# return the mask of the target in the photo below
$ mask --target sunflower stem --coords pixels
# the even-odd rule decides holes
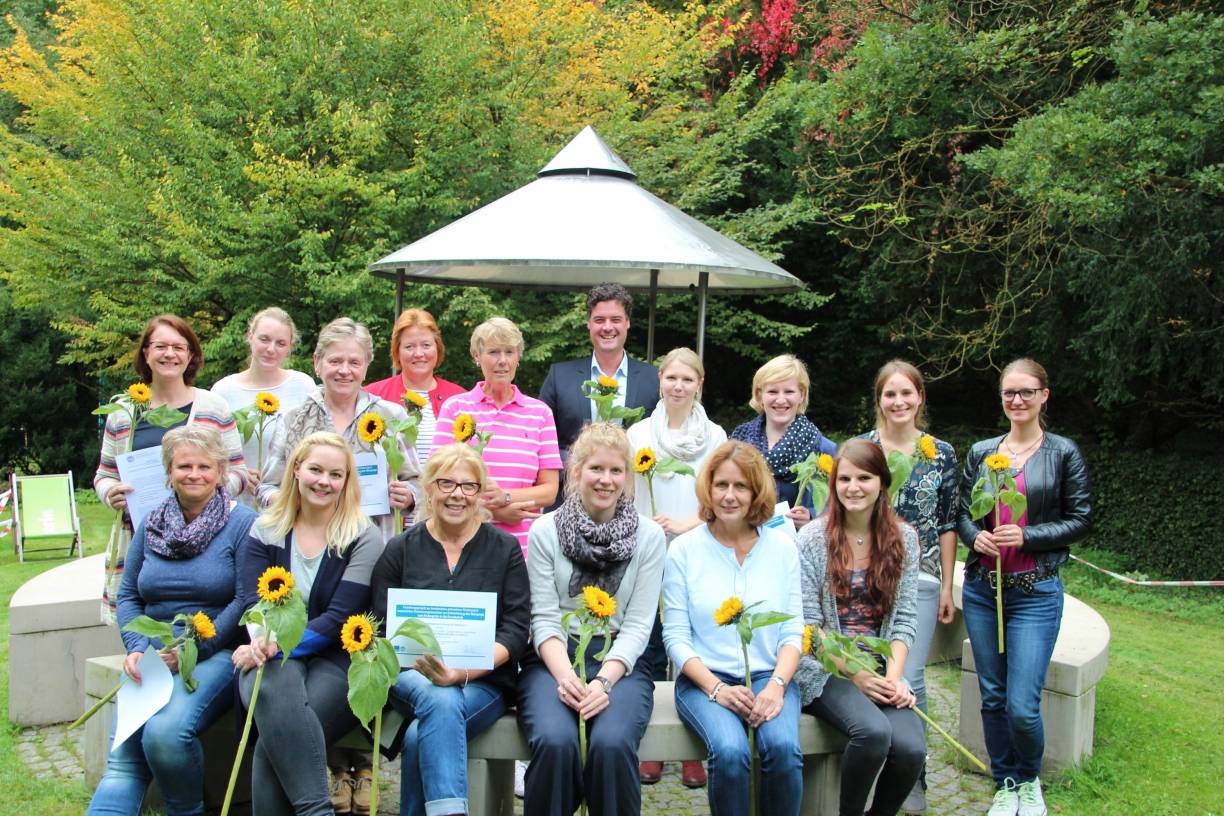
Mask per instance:
[[[401,512],[400,508],[396,507],[393,507],[393,531],[392,535],[397,535],[402,531]]]
[[[995,579],[997,627],[997,637],[998,653],[1002,655],[1005,651],[1003,611],[1003,575],[1001,567],[1001,550],[995,557]],[[996,490],[995,509],[995,531],[1000,526],[1000,511],[998,495],[998,490]]]
[[[583,772],[584,772],[587,760],[587,740],[586,723],[580,711],[578,713],[578,723],[580,743],[580,754]],[[585,654],[577,654],[578,660],[577,659],[580,678],[585,688],[586,680]],[[587,805],[584,797],[580,809],[582,816],[586,816],[587,812]]]
[[[647,477],[648,493],[650,502],[651,514],[652,519],[658,515],[653,490],[653,479],[649,474]]]
[[[756,778],[757,758],[755,743],[755,731],[749,723],[745,722],[749,746],[750,761],[749,778],[749,816],[756,816],[757,810],[757,782]],[[741,636],[741,645],[744,662],[745,685],[750,693],[752,690],[752,682],[749,661],[748,645]]]
[[[239,771],[249,737],[254,712],[266,663],[259,665],[242,733],[227,786],[220,815],[227,816],[230,806]]]
[[[76,720],[68,726],[68,730],[72,730],[78,727],[84,723],[100,710],[103,706],[114,698],[124,683],[122,680],[117,684]]]
[[[381,709],[374,717],[372,768],[372,785],[370,811],[370,816],[377,816],[379,800],[379,764],[381,720]]]

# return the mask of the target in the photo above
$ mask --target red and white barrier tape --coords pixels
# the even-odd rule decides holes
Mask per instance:
[[[1075,555],[1071,555],[1072,559],[1102,573],[1128,584],[1138,586],[1165,587],[1224,587],[1224,580],[1192,581],[1167,580],[1163,581],[1139,580],[1102,568]]]

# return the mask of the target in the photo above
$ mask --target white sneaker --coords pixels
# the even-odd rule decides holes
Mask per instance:
[[[1044,802],[1041,784],[1039,778],[1035,778],[1034,781],[1022,783],[1018,786],[1017,791],[1019,801],[1018,816],[1047,816],[1047,809]]]
[[[528,765],[526,761],[517,760],[515,764],[514,795],[521,800],[525,795],[525,775]]]
[[[992,805],[986,816],[1017,816],[1019,805],[1019,797],[1015,783],[1011,778],[1006,778],[1003,786],[996,791]]]

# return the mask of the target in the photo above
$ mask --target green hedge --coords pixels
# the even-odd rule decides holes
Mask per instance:
[[[1208,580],[1224,579],[1224,482],[1219,461],[1215,457],[1139,451],[1112,446],[1084,446],[1093,485],[1094,526],[1091,545],[1128,557],[1131,569],[1171,579]]]

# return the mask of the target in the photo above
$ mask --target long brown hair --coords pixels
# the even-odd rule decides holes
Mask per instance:
[[[831,497],[826,525],[828,550],[828,573],[830,586],[836,597],[845,598],[849,593],[852,555],[845,529],[846,512],[836,491],[838,475],[842,461],[846,461],[880,478],[881,489],[872,511],[870,525],[872,540],[866,578],[868,598],[874,610],[881,615],[886,615],[892,610],[904,563],[905,554],[899,519],[892,509],[888,489],[891,479],[885,455],[880,447],[866,439],[850,439],[839,448],[830,477]]]

